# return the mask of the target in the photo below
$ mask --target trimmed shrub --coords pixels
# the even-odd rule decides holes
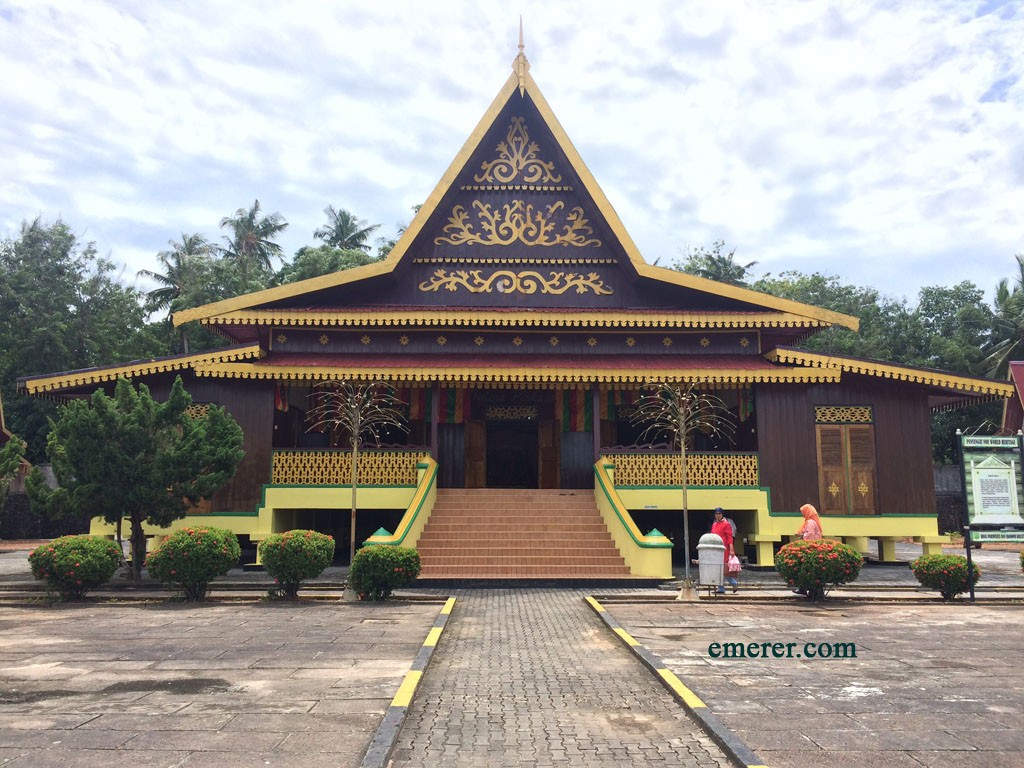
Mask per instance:
[[[210,527],[189,527],[174,532],[146,557],[145,565],[151,577],[161,582],[179,587],[188,601],[201,601],[205,599],[209,582],[217,576],[224,575],[237,564],[240,556],[240,548],[236,535],[225,529]]]
[[[317,577],[331,564],[335,549],[334,537],[315,531],[298,529],[279,534],[273,534],[260,543],[258,549],[261,561],[269,575],[275,578],[279,593],[283,596],[292,599],[296,598],[299,587],[302,581]]]
[[[1020,563],[1022,571],[1024,571],[1024,552],[1023,550],[1020,554]]]
[[[853,581],[858,577],[864,561],[860,553],[848,545],[832,540],[798,540],[782,547],[776,556],[776,570],[788,584],[802,591],[812,601],[822,600],[831,588]]]
[[[919,583],[926,588],[939,591],[944,600],[949,600],[969,590],[970,586],[977,583],[982,574],[977,564],[973,563],[973,580],[969,581],[966,556],[947,554],[922,555],[909,565]]]
[[[122,553],[117,543],[111,540],[83,535],[73,535],[58,538],[33,550],[28,557],[34,578],[46,580],[48,589],[58,592],[63,600],[81,600],[88,591],[106,582],[113,576],[120,564]]]
[[[420,573],[420,561],[418,551],[412,548],[372,545],[359,549],[353,558],[349,571],[348,584],[358,595],[361,600],[386,600],[394,589],[403,587],[412,583]]]

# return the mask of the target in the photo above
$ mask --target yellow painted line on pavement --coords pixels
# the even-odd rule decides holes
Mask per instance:
[[[590,596],[588,596],[584,599],[592,606],[592,608],[596,611],[600,613],[606,612],[604,608],[597,600]]]
[[[407,673],[398,691],[392,701],[391,706],[409,706],[414,692],[423,673],[417,670],[412,670]]]
[[[656,670],[659,675],[674,692],[689,706],[693,708],[706,708],[707,705],[694,693],[680,681],[678,677],[670,670],[664,668],[660,668]]]
[[[442,627],[434,627],[429,631],[428,635],[423,644],[425,646],[435,646],[440,638],[442,631]]]
[[[613,631],[623,639],[628,645],[632,646],[636,646],[641,645],[630,634],[623,629],[618,627],[614,627]]]

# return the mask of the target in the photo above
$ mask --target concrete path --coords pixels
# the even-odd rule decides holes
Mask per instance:
[[[113,764],[143,768],[247,768],[251,766],[302,768],[357,766],[440,608],[436,603],[358,603],[250,604],[101,604],[30,608],[0,607],[0,765],[31,768],[108,768]]]
[[[1018,768],[1024,764],[1024,668],[1021,664],[1024,611],[1020,605],[909,603],[894,605],[837,600],[820,605],[742,601],[635,603],[606,599],[602,606],[640,643],[655,654],[738,736],[771,768]],[[807,644],[819,655],[827,653],[833,658],[809,658]],[[735,643],[732,658],[724,658],[726,643]],[[848,658],[851,643],[857,657]],[[734,652],[742,645],[742,659]]]
[[[392,757],[392,766],[465,766],[469,768],[513,766],[587,766],[617,768],[628,765],[715,766],[732,765],[714,743],[691,720],[670,695],[607,630],[584,601],[584,594],[569,589],[485,589],[456,592],[457,602],[445,634],[407,716]]]

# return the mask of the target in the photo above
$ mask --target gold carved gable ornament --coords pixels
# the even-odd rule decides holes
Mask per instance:
[[[474,181],[505,184],[516,182],[529,184],[542,183],[559,183],[563,178],[555,171],[553,162],[545,162],[539,158],[539,148],[536,142],[530,141],[524,117],[512,117],[505,140],[501,142],[495,147],[499,157],[482,163],[481,172],[474,177]]]

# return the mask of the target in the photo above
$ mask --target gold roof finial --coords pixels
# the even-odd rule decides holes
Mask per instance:
[[[525,78],[530,66],[524,52],[523,24],[520,16],[518,54],[513,62],[513,70],[517,75],[519,79],[519,88],[521,97],[525,90]]]

